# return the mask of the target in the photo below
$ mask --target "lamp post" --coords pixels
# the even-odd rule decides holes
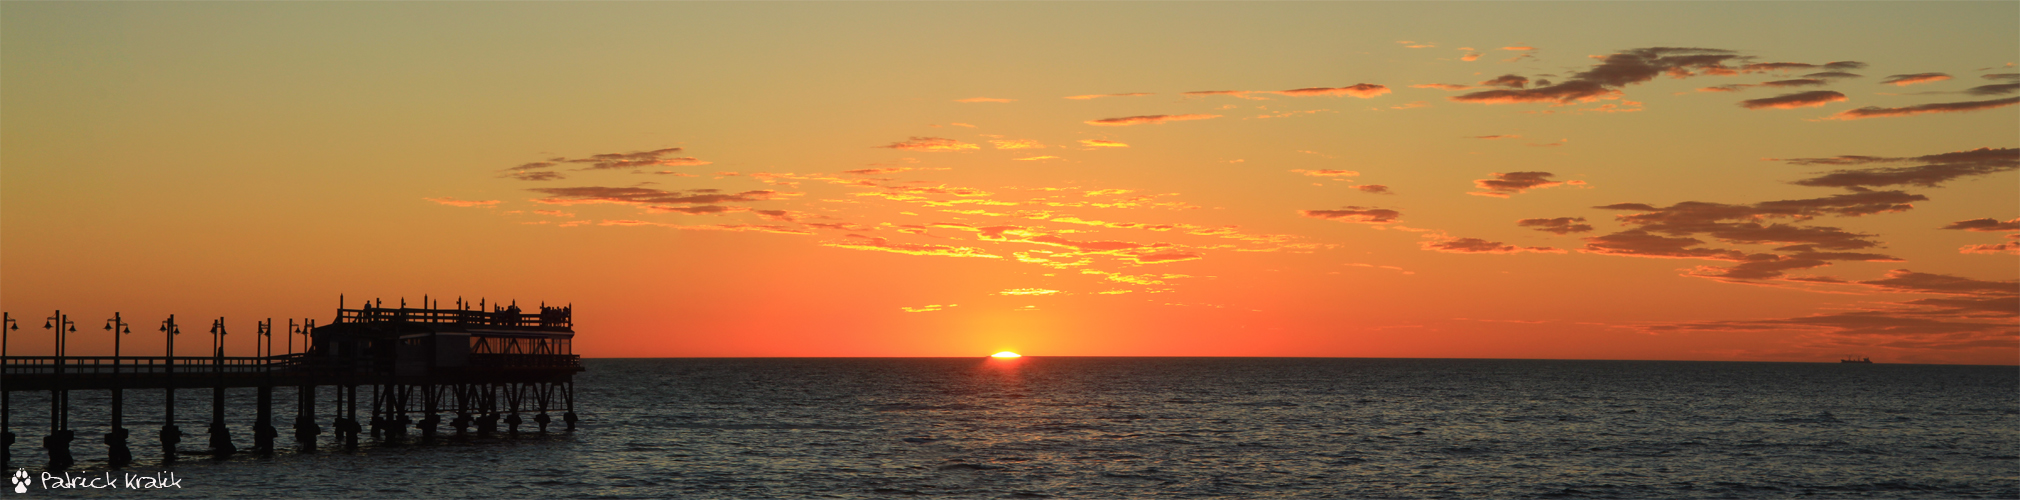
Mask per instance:
[[[127,440],[129,433],[123,426],[123,386],[125,381],[121,372],[121,343],[123,336],[130,333],[130,325],[123,322],[121,315],[116,312],[114,317],[108,320],[104,329],[113,333],[115,342],[114,371],[114,386],[112,390],[112,405],[111,428],[102,441],[108,446],[108,463],[114,467],[120,467],[132,462],[132,455]]]
[[[0,391],[0,470],[4,470],[11,459],[11,445],[17,440],[8,423],[10,419],[9,401],[11,397],[11,392]],[[6,313],[0,313],[0,359],[6,359],[6,352],[7,334],[9,330],[19,330],[18,322]],[[4,373],[4,365],[0,365],[0,373]]]
[[[74,432],[69,429],[67,423],[68,391],[61,388],[65,362],[65,346],[67,339],[67,332],[75,332],[75,324],[58,309],[45,323],[44,328],[53,331],[56,339],[54,372],[58,385],[52,388],[51,432],[44,440],[44,445],[49,457],[49,468],[53,470],[65,469],[74,463],[68,447],[70,442],[74,439]]]
[[[254,449],[262,453],[271,453],[273,449],[273,442],[278,433],[271,423],[273,377],[272,370],[272,352],[273,343],[271,339],[273,320],[269,318],[258,323],[256,339],[256,351],[264,377],[263,383],[256,389],[256,420],[254,428],[255,445]]]
[[[215,377],[215,384],[213,390],[212,420],[209,429],[210,441],[213,451],[213,458],[223,459],[236,451],[236,447],[231,443],[224,416],[225,393],[224,378],[224,345],[222,339],[227,334],[224,318],[220,317],[213,324],[211,331],[214,339],[213,362],[213,370]]]
[[[175,460],[175,449],[181,438],[181,432],[175,424],[175,382],[174,384],[175,359],[173,355],[173,338],[181,333],[173,315],[165,319],[158,331],[164,332],[166,357],[165,370],[165,420],[159,434],[165,460]]]

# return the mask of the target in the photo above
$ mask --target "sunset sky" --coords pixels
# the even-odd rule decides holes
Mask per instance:
[[[340,293],[348,300],[574,304],[580,354],[595,357],[782,356],[984,356],[1004,349],[1039,356],[1299,356],[1824,361],[1859,353],[1880,362],[2014,364],[2020,357],[2020,3],[476,3],[3,3],[0,21],[0,307],[20,321],[9,354],[47,354],[52,342],[42,320],[60,308],[78,323],[72,354],[110,354],[104,320],[117,312],[134,325],[128,353],[159,354],[161,319],[177,314],[185,345],[208,345],[206,325],[224,316],[233,352],[249,354],[256,319],[331,321]]]

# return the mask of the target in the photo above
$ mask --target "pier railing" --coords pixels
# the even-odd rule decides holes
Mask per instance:
[[[524,313],[513,310],[493,312],[478,310],[414,308],[380,308],[368,307],[359,309],[339,309],[337,319],[338,323],[372,323],[377,322],[455,324],[477,326],[494,326],[520,328],[539,328],[562,329],[572,328],[571,308],[553,308],[543,307],[541,311]]]
[[[265,375],[318,378],[392,373],[390,360],[371,358],[350,358],[315,356],[295,353],[262,357],[167,356],[7,356],[0,360],[0,374],[11,381],[55,377],[60,371],[61,378],[74,380],[133,379],[156,379],[171,376],[193,380],[216,375],[239,377]],[[470,354],[467,367],[481,369],[580,368],[579,356],[559,354]]]

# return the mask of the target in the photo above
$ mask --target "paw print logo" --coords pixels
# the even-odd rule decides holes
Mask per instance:
[[[16,473],[9,478],[14,486],[13,491],[18,494],[25,494],[28,490],[27,486],[30,482],[30,477],[25,469],[18,469]]]

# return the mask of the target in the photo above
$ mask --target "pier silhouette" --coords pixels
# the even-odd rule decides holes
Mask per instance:
[[[71,391],[110,391],[110,429],[103,437],[109,466],[120,467],[134,462],[124,425],[125,390],[163,390],[163,424],[157,433],[164,460],[176,460],[183,433],[176,418],[176,389],[212,388],[208,450],[179,452],[224,458],[238,452],[225,411],[227,389],[250,388],[256,391],[256,416],[250,424],[253,453],[272,453],[280,431],[273,424],[273,392],[276,387],[296,388],[296,416],[292,424],[297,447],[313,452],[325,427],[318,423],[318,387],[332,386],[337,397],[324,415],[337,445],[358,448],[364,432],[388,445],[411,442],[409,427],[417,429],[421,444],[441,440],[444,415],[457,436],[493,437],[503,423],[507,436],[519,436],[525,412],[544,434],[557,410],[567,431],[577,428],[573,375],[584,370],[573,350],[572,306],[540,306],[537,312],[524,312],[516,305],[468,304],[459,299],[454,309],[431,307],[384,306],[375,300],[352,310],[341,301],[331,324],[288,320],[285,351],[276,355],[273,320],[258,322],[254,356],[225,356],[224,339],[228,333],[223,317],[211,322],[209,355],[174,355],[181,326],[172,314],[157,327],[167,343],[164,356],[123,356],[120,341],[132,328],[117,312],[105,325],[115,336],[113,356],[69,356],[65,349],[68,335],[76,331],[75,321],[59,310],[43,324],[57,338],[52,356],[21,356],[7,351],[6,337],[21,330],[10,313],[0,323],[0,466],[9,469],[18,435],[12,424],[11,398],[15,392],[49,391],[49,425],[42,441],[51,471],[76,465],[69,446],[78,437],[70,424]],[[358,410],[367,403],[367,418],[361,419]],[[299,353],[295,349],[295,336],[303,336]]]

